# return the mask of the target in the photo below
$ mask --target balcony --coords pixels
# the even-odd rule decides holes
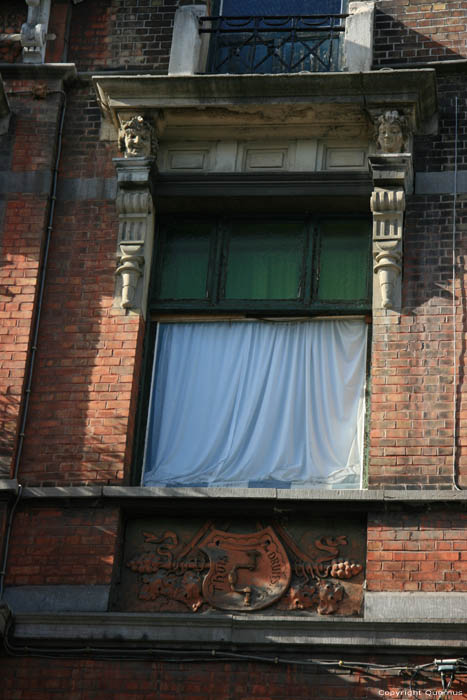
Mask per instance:
[[[290,16],[226,16],[200,17],[200,34],[210,35],[209,50],[206,73],[261,74],[308,72],[323,72],[338,71],[341,63],[341,41],[345,28],[344,24],[347,14],[330,14],[324,15]]]
[[[269,15],[222,15],[206,16],[206,5],[185,5],[178,8],[175,19],[168,75],[225,74],[249,75],[254,74],[359,72],[371,70],[374,14],[375,1],[361,0],[348,4],[348,13]]]

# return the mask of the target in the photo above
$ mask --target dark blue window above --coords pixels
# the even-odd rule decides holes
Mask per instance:
[[[236,74],[263,73],[326,72],[339,70],[342,37],[344,33],[346,0],[219,0],[214,4],[212,16],[201,19],[201,32],[211,35],[207,73],[232,73]]]
[[[216,14],[228,16],[255,15],[301,15],[324,14],[338,14],[343,12],[343,4],[342,0],[219,0],[214,6],[214,10]]]

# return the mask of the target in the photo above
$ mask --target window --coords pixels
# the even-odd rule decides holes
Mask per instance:
[[[162,224],[154,287],[151,298],[152,310],[236,311],[240,310],[297,312],[304,311],[368,311],[370,307],[369,246],[369,220],[361,217],[276,217],[272,219],[257,218],[173,219]]]
[[[367,327],[362,315],[369,308],[369,221],[364,217],[314,218],[304,216],[269,219],[215,218],[168,219],[161,227],[150,308],[158,317],[143,474],[144,485],[302,487],[319,486],[359,487],[361,474]],[[340,317],[312,319],[319,311],[339,313]]]
[[[208,71],[214,73],[277,73],[307,71],[339,71],[339,37],[344,28],[344,14],[347,4],[345,0],[257,0],[219,0],[214,4],[212,18],[202,18],[202,32],[212,33]]]

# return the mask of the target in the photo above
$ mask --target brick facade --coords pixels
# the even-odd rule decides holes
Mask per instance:
[[[0,277],[0,570],[3,556],[6,564],[2,585],[13,611],[0,660],[0,697],[10,700],[51,698],[122,700],[129,698],[257,700],[404,697],[414,690],[426,698],[442,689],[434,658],[462,658],[466,652],[460,620],[467,616],[467,524],[463,489],[467,488],[467,397],[465,386],[467,143],[466,77],[467,3],[460,1],[376,0],[373,70],[432,67],[436,72],[437,112],[432,124],[414,135],[415,191],[408,195],[404,226],[404,257],[400,314],[376,308],[372,315],[364,491],[257,495],[243,499],[222,494],[159,492],[138,486],[147,400],[149,316],[122,308],[116,289],[118,222],[115,158],[119,157],[116,126],[101,115],[91,75],[167,75],[175,14],[177,0],[85,0],[75,3],[52,0],[49,29],[57,38],[48,42],[45,67],[23,64],[19,42],[1,39],[0,68],[11,113],[8,131],[0,136]],[[123,548],[131,520],[165,518],[164,538],[157,541],[158,552],[166,555],[176,527],[189,518],[258,521],[257,529],[278,522],[286,530],[295,517],[318,522],[324,537],[330,516],[342,539],[357,525],[366,529],[363,593],[382,613],[374,620],[366,603],[355,618],[311,616],[301,608],[295,618],[280,610],[231,614],[231,637],[225,636],[225,619],[214,610],[173,616],[173,638],[167,639],[163,611],[152,607],[146,617],[119,609],[116,592],[122,578]],[[28,12],[8,1],[0,12],[0,35],[19,33]],[[405,620],[397,598],[426,611],[432,594],[439,594],[439,614]],[[156,213],[191,207],[197,196],[164,201],[155,184]],[[106,604],[69,608],[72,589],[93,601],[103,594]],[[459,665],[451,690],[467,698],[466,675]],[[454,197],[453,168],[458,168],[457,193]],[[30,593],[35,602],[17,610]],[[20,435],[25,406],[28,412],[24,434]],[[220,196],[211,208],[223,207]],[[32,347],[38,319],[37,346]],[[27,384],[33,358],[32,384]]]

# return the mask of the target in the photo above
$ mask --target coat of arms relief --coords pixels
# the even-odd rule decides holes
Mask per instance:
[[[360,525],[324,525],[321,520],[310,525],[299,523],[285,525],[276,521],[266,524],[257,522],[247,523],[195,522],[179,524],[174,519],[157,520],[129,521],[121,582],[118,598],[118,608],[128,610],[204,613],[210,610],[243,613],[269,609],[273,611],[304,611],[320,615],[360,615],[363,596],[364,533]]]

